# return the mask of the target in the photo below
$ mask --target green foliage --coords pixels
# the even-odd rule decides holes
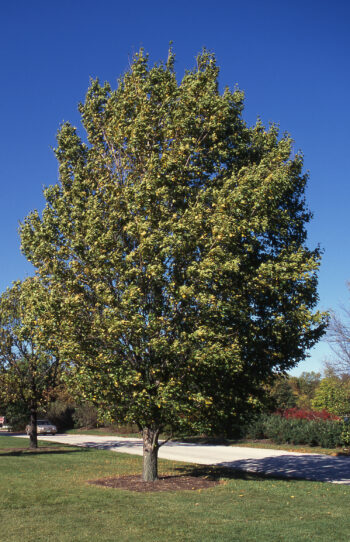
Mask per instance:
[[[288,377],[282,376],[278,376],[275,380],[273,384],[269,390],[268,388],[268,394],[270,401],[272,404],[272,410],[283,410],[288,408],[292,408],[296,406],[296,397],[294,393]]]
[[[307,248],[305,226],[311,217],[304,200],[306,182],[301,155],[292,155],[292,141],[287,134],[280,139],[276,126],[266,129],[259,120],[251,129],[242,121],[243,95],[239,90],[219,92],[218,69],[214,56],[206,51],[199,55],[195,67],[178,83],[174,69],[174,56],[170,50],[168,61],[151,67],[142,51],[136,55],[128,72],[120,79],[116,90],[92,80],[84,102],[79,108],[89,144],[85,144],[68,122],[58,131],[56,155],[59,163],[59,183],[45,189],[46,206],[41,218],[36,211],[30,214],[21,227],[22,250],[50,289],[63,299],[65,312],[59,341],[60,355],[70,366],[70,382],[74,381],[83,398],[109,411],[112,419],[137,423],[139,427],[225,431],[256,403],[261,385],[275,370],[284,371],[294,366],[323,333],[326,315],[313,311],[317,302],[317,272],[321,252]]]
[[[17,281],[11,289],[7,289],[0,298],[0,395],[4,401],[10,404],[21,404],[21,410],[26,404],[28,414],[31,409],[37,409],[47,403],[50,394],[57,383],[59,368],[58,350],[54,338],[56,319],[54,314],[58,307],[52,304],[54,294],[48,291],[37,278],[28,278],[23,282]]]
[[[262,413],[247,424],[245,428],[244,435],[246,438],[253,439],[261,439],[265,438],[266,431],[265,428],[265,424],[269,418],[269,414]]]
[[[323,378],[316,391],[314,399],[312,401],[312,407],[316,410],[326,410],[337,415],[342,416],[350,414],[350,379],[342,379],[334,376]]]
[[[98,412],[96,408],[91,404],[84,404],[76,407],[73,416],[74,424],[76,428],[96,428],[98,425]]]
[[[8,423],[14,431],[23,431],[28,423],[28,405],[25,403],[18,401],[17,403],[9,403],[5,411],[6,419]]]
[[[349,444],[348,425],[340,421],[322,420],[311,420],[290,418],[288,419],[276,414],[270,415],[265,414],[257,418],[247,429],[246,433],[247,437],[256,439],[267,438],[278,444],[288,443],[295,444],[304,444],[312,446],[320,446],[326,448],[331,448],[339,446],[345,446]]]
[[[343,443],[345,446],[349,446],[350,444],[350,425],[349,420],[346,420],[343,424],[341,436],[341,439]]]
[[[75,407],[71,403],[60,400],[55,401],[51,402],[46,410],[45,415],[51,422],[55,424],[59,432],[61,432],[74,427],[74,417]]]
[[[314,397],[316,390],[320,383],[321,379],[321,373],[309,372],[304,372],[298,377],[289,377],[288,381],[293,391],[295,398],[297,407],[303,409],[312,409],[312,401]]]

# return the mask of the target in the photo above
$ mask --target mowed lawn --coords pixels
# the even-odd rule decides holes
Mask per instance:
[[[199,541],[279,542],[321,541],[348,542],[350,535],[350,486],[300,481],[283,481],[227,472],[216,472],[221,478],[222,483],[212,488],[195,491],[140,493],[88,485],[88,480],[117,475],[141,473],[141,458],[107,451],[60,446],[41,442],[42,449],[35,453],[27,451],[28,441],[0,435],[0,542],[115,542],[148,540],[155,541]],[[160,474],[191,474],[195,466],[160,460]]]

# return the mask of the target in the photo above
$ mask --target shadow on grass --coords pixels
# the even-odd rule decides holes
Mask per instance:
[[[180,476],[189,476],[206,478],[210,480],[217,481],[224,479],[228,479],[264,481],[265,480],[273,477],[259,474],[232,469],[228,467],[222,466],[194,465],[190,465],[190,464],[174,468],[178,472]],[[277,477],[278,479],[282,479],[281,477]]]
[[[177,467],[175,470],[179,472],[179,476],[186,476],[201,477],[209,479],[209,480],[218,481],[226,479],[234,480],[255,481],[260,481],[260,482],[276,480],[277,481],[282,481],[292,483],[298,481],[306,481],[304,477],[276,475],[271,474],[257,473],[240,470],[236,470],[232,468],[224,466],[212,466],[202,465],[204,466],[197,465],[195,466],[188,465],[181,467]],[[317,480],[308,479],[307,482],[316,482]]]
[[[18,457],[30,455],[59,455],[77,453],[86,453],[90,451],[88,448],[73,449],[69,447],[63,448],[62,447],[58,448],[53,447],[47,448],[42,447],[37,449],[24,448],[18,449],[8,449],[0,450],[0,457]]]

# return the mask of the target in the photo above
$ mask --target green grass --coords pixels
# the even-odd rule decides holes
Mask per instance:
[[[349,542],[350,517],[348,513],[350,502],[350,487],[316,482],[277,480],[242,474],[232,474],[228,471],[215,471],[224,483],[208,490],[158,493],[137,493],[88,485],[87,480],[128,473],[139,473],[141,469],[141,458],[107,451],[53,445],[51,450],[44,441],[37,453],[28,452],[26,440],[0,436],[0,541],[5,542],[132,542],[147,539],[157,542],[168,540],[179,542],[272,542],[326,542],[330,541]],[[160,472],[191,473],[195,467],[169,461],[160,461]]]

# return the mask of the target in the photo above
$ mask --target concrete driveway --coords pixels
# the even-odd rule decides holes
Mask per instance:
[[[205,465],[214,465],[223,466],[242,471],[257,473],[262,473],[274,476],[290,478],[298,478],[316,481],[329,482],[350,485],[350,457],[336,457],[318,454],[307,454],[277,450],[242,447],[237,447],[214,445],[203,445],[175,442],[168,442],[159,449],[159,457],[172,460]],[[137,455],[142,455],[142,439],[131,438],[83,435],[72,435],[60,434],[53,436],[40,436],[40,440],[43,440],[86,447],[90,447]]]

